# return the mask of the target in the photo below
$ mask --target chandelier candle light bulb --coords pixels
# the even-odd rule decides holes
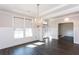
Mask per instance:
[[[35,19],[34,20],[35,27],[36,25],[38,28],[42,26],[43,22],[42,18],[39,16],[39,6],[41,5],[37,4],[37,14]]]

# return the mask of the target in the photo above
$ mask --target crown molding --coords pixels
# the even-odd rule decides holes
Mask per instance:
[[[74,13],[79,11],[79,4],[78,6],[68,9],[61,11],[58,12],[53,14],[54,13],[48,14],[49,15],[42,17],[45,19],[51,19],[60,17],[64,15],[65,17],[65,15]]]
[[[24,14],[16,12],[6,10],[0,9],[0,12],[3,12],[7,14],[17,16],[17,15],[25,17],[32,19],[34,18],[34,17]]]
[[[44,16],[52,12],[54,12],[54,11],[66,6],[67,6],[67,4],[63,4],[61,5],[60,5],[54,8],[51,8],[51,9],[44,12],[40,13],[40,16]]]

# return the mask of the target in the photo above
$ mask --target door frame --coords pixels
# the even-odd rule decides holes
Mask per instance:
[[[69,23],[73,24],[73,44],[74,42],[74,38],[75,36],[74,31],[75,33],[74,28],[74,23],[72,22],[64,22],[62,23],[58,23],[58,40],[59,38],[59,28],[60,24],[69,24]]]

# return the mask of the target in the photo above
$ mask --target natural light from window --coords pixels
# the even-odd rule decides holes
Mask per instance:
[[[15,28],[14,34],[14,38],[18,39],[19,38],[24,38],[24,33],[23,29],[17,28],[16,30]]]
[[[31,45],[27,45],[26,47],[33,48],[37,47],[37,45],[29,44]]]
[[[25,37],[32,37],[32,28],[26,28],[25,31]]]
[[[24,33],[25,35],[25,37],[32,37],[32,28],[26,28],[24,32],[24,29],[20,28],[16,28],[14,32],[14,38],[16,39],[20,38],[24,38]]]
[[[43,42],[37,42],[33,44],[37,45],[42,45],[46,43]]]

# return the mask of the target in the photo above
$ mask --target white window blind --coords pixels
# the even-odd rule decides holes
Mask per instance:
[[[17,39],[23,38],[26,37],[32,37],[32,20],[25,20],[22,18],[14,18],[14,26],[13,24],[14,28],[14,38]]]
[[[25,23],[25,37],[32,37],[32,21],[30,20],[26,20]]]
[[[24,38],[24,33],[23,29],[19,28],[16,28],[14,32],[14,38],[18,39],[19,38]]]
[[[24,38],[24,19],[20,18],[14,18],[14,38],[17,39]]]

